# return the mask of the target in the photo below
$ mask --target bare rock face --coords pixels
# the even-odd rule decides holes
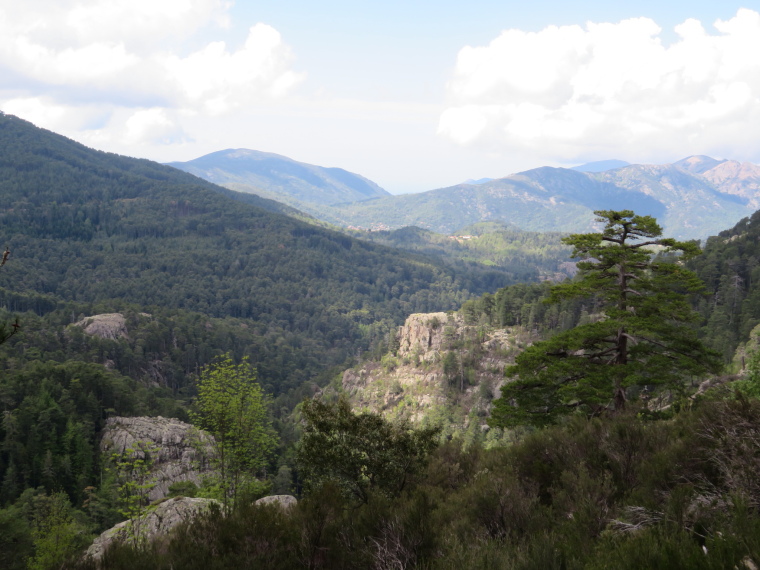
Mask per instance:
[[[106,339],[115,340],[122,338],[128,338],[128,332],[126,326],[126,321],[123,315],[119,313],[113,313],[109,314],[103,314],[87,317],[73,324],[82,328],[86,334]]]
[[[741,163],[737,161],[724,161],[702,174],[706,178],[718,187],[720,191],[747,198],[751,207],[756,209],[760,202],[758,195],[760,188],[760,166],[747,162]]]
[[[413,422],[420,422],[444,409],[455,405],[466,416],[473,412],[485,422],[493,398],[498,396],[500,388],[505,381],[504,367],[514,362],[514,357],[526,343],[529,334],[518,328],[498,329],[466,324],[461,314],[440,313],[411,314],[398,332],[398,349],[385,355],[380,362],[366,362],[359,367],[347,370],[342,375],[342,387],[354,407],[380,413],[390,419],[407,419]]]
[[[148,512],[140,518],[124,521],[105,531],[96,539],[86,552],[86,556],[96,560],[101,559],[107,548],[115,542],[138,541],[149,542],[167,534],[176,526],[191,519],[210,508],[213,504],[222,505],[215,499],[176,497],[164,501],[150,508]]]
[[[208,459],[213,455],[212,437],[189,424],[176,419],[165,418],[160,417],[113,417],[108,419],[101,438],[100,451],[106,455],[127,453],[128,449],[136,450],[143,444],[156,449],[156,453],[150,455],[153,463],[152,472],[156,485],[150,490],[149,501],[155,501],[167,496],[169,485],[181,481],[191,481],[199,485],[202,477],[211,472]],[[143,456],[143,452],[135,451],[136,455]]]
[[[447,328],[457,327],[462,324],[462,318],[458,315],[441,312],[437,313],[419,313],[411,314],[406,320],[405,324],[400,328],[398,333],[399,343],[398,356],[403,358],[418,356],[421,361],[430,361],[436,358],[444,348]]]
[[[294,507],[298,501],[293,495],[273,495],[259,499],[254,503],[257,505],[277,505],[284,510],[288,510]]]

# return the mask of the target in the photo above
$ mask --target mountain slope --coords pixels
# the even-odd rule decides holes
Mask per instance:
[[[747,163],[741,164],[734,161],[719,161],[705,157],[693,157],[672,165],[630,165],[600,172],[544,167],[523,172],[475,186],[463,184],[412,195],[393,196],[365,202],[336,206],[320,216],[332,223],[378,229],[392,229],[408,225],[415,225],[438,232],[451,233],[464,226],[483,221],[502,221],[528,231],[554,231],[581,232],[593,228],[593,211],[599,209],[632,209],[638,213],[652,215],[659,219],[668,235],[684,239],[703,238],[716,233],[754,211],[760,204],[760,167]]]
[[[253,193],[290,204],[300,209],[305,205],[329,205],[366,200],[390,195],[373,182],[359,175],[337,168],[328,168],[302,163],[280,155],[245,149],[228,149],[203,156],[187,162],[173,162],[168,165],[235,190]]]
[[[566,169],[544,167],[477,185],[460,185],[418,194],[394,196],[363,203],[350,204],[335,208],[335,221],[377,229],[384,229],[415,225],[439,232],[452,233],[462,227],[482,221],[505,221],[528,231],[584,231],[593,228],[593,209],[628,207],[644,214],[661,215],[664,209],[658,201],[640,192],[631,192],[595,178],[591,175]]]
[[[264,379],[267,385],[293,387],[328,367],[342,362],[381,333],[369,326],[380,327],[400,323],[410,312],[453,309],[473,294],[497,288],[509,280],[502,271],[454,270],[428,258],[353,239],[233,199],[234,193],[169,167],[146,161],[98,152],[9,115],[0,115],[0,228],[13,257],[0,273],[0,296],[13,302],[16,309],[43,313],[68,302],[97,304],[97,312],[114,312],[114,307],[129,303],[147,307],[189,311],[214,317],[243,319],[273,343],[265,368],[274,375]],[[292,367],[286,355],[296,350],[304,366]],[[200,353],[191,368],[208,360],[214,354]]]

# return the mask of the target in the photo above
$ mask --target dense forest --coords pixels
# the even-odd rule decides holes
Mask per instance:
[[[569,258],[570,250],[559,241],[563,234],[556,232],[537,233],[524,231],[498,222],[482,222],[457,230],[456,235],[446,236],[417,227],[407,227],[390,231],[370,231],[348,230],[349,234],[374,242],[409,251],[423,253],[461,266],[468,262],[503,269],[515,282],[530,282],[542,279],[562,279],[574,273],[574,265]]]
[[[510,426],[494,447],[456,439],[442,443],[436,427],[390,422],[375,414],[351,410],[345,399],[314,398],[340,371],[362,359],[379,359],[394,346],[394,329],[412,312],[459,310],[467,322],[497,327],[518,327],[537,340],[602,322],[610,311],[601,294],[557,297],[553,283],[576,273],[560,234],[541,235],[490,225],[465,228],[459,241],[414,228],[352,236],[307,223],[306,217],[275,203],[225,190],[165,166],[94,151],[7,115],[0,115],[0,218],[9,254],[0,267],[0,548],[0,568],[93,567],[81,554],[95,535],[126,517],[118,464],[98,452],[98,437],[109,416],[163,416],[187,420],[198,417],[198,381],[219,358],[250,363],[272,428],[271,452],[256,465],[257,484],[234,506],[211,510],[163,541],[120,546],[107,552],[104,568],[369,568],[723,568],[760,563],[760,493],[755,478],[760,459],[760,360],[750,335],[760,322],[760,212],[706,242],[703,253],[684,263],[661,252],[661,261],[693,271],[705,284],[688,295],[696,336],[721,357],[725,372],[744,372],[741,381],[695,392],[703,377],[683,376],[690,389],[672,392],[664,405],[653,406],[633,393],[626,409],[570,414],[541,429],[526,425]],[[85,333],[87,317],[107,313],[123,314],[126,333],[112,339]],[[251,499],[273,492],[297,494],[300,502],[290,510],[252,505]],[[220,497],[218,486],[175,488],[173,495]],[[679,283],[669,284],[668,294],[679,294]],[[576,291],[578,279],[561,286]]]
[[[14,313],[29,311],[51,319],[62,326],[61,314],[71,314],[69,323],[95,311],[113,312],[130,303],[153,315],[161,307],[219,318],[242,318],[258,337],[265,336],[271,353],[281,351],[271,363],[266,355],[250,353],[261,370],[262,380],[276,392],[296,387],[319,369],[340,364],[365,350],[411,312],[457,308],[468,297],[498,288],[513,279],[505,271],[471,264],[458,270],[438,260],[360,241],[237,201],[259,200],[249,195],[238,195],[179,171],[153,163],[96,152],[8,115],[0,116],[0,137],[5,151],[0,159],[1,222],[14,260],[0,271],[0,298],[5,308]],[[294,348],[299,352],[297,369],[280,366]],[[72,310],[64,307],[71,302],[80,304]],[[202,355],[196,365],[208,363]]]

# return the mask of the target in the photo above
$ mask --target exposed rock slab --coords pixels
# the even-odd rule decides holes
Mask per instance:
[[[213,452],[211,436],[180,420],[160,417],[113,417],[108,419],[101,438],[100,449],[103,454],[123,454],[141,447],[141,443],[157,449],[151,458],[153,465],[152,474],[155,480],[155,486],[150,490],[149,497],[150,501],[155,501],[166,496],[170,485],[180,481],[191,481],[199,485],[203,476],[211,472],[209,460]],[[135,450],[136,455],[143,457],[144,453]]]
[[[73,324],[82,328],[85,333],[92,336],[97,336],[104,339],[115,340],[123,338],[128,338],[128,334],[125,317],[119,313],[112,313],[108,314],[101,314],[87,317]]]
[[[99,536],[87,550],[86,555],[95,560],[101,559],[107,548],[116,542],[125,542],[131,540],[144,541],[149,542],[159,537],[167,535],[173,528],[207,510],[214,504],[221,505],[215,499],[176,497],[164,501],[150,508],[148,513],[141,518],[124,521],[105,531]]]
[[[284,510],[288,510],[296,506],[298,502],[295,496],[289,495],[274,495],[260,498],[254,503],[257,505],[277,505]]]

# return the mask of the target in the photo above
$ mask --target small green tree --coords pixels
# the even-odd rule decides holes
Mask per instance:
[[[35,496],[31,501],[34,508],[32,523],[32,534],[34,542],[35,555],[27,560],[27,569],[32,570],[44,570],[63,567],[66,561],[74,556],[79,549],[87,543],[87,531],[74,519],[74,512],[65,493],[60,492],[52,495],[43,494]]]
[[[422,467],[436,443],[439,428],[412,429],[407,422],[392,423],[373,413],[353,413],[347,400],[342,397],[336,404],[329,404],[316,399],[306,400],[301,409],[304,421],[303,434],[298,450],[298,461],[302,476],[314,487],[328,481],[336,482],[352,497],[366,504],[372,491],[377,490],[389,496],[395,496],[404,489],[410,477]]]
[[[516,364],[507,370],[507,375],[519,379],[502,387],[502,397],[495,402],[490,424],[502,427],[524,424],[544,425],[552,422],[559,415],[579,410],[592,415],[607,409],[621,410],[625,405],[628,390],[634,386],[649,389],[659,386],[677,387],[684,378],[719,371],[717,354],[705,348],[697,338],[694,324],[698,317],[688,303],[688,297],[704,287],[695,274],[685,268],[681,262],[700,253],[697,244],[661,237],[661,229],[653,217],[635,215],[631,210],[594,212],[605,226],[601,233],[576,234],[561,240],[574,248],[573,257],[580,258],[578,279],[552,287],[548,302],[558,302],[564,299],[592,297],[601,311],[601,317],[532,345],[517,357]],[[658,246],[661,255],[657,256],[650,246]]]
[[[111,457],[111,463],[114,471],[119,505],[119,512],[126,518],[131,520],[129,531],[129,537],[133,544],[138,547],[146,546],[142,532],[142,518],[145,513],[150,502],[149,497],[150,492],[155,486],[157,482],[152,469],[154,460],[158,453],[158,448],[154,443],[146,441],[137,441],[134,446],[125,449],[123,453],[114,453]]]
[[[276,445],[276,439],[269,416],[269,401],[256,380],[256,372],[246,359],[239,365],[234,364],[229,355],[224,355],[202,370],[198,382],[198,393],[191,416],[196,426],[209,432],[214,438],[214,454],[212,460],[218,472],[220,488],[225,509],[229,508],[229,500],[234,505],[240,491],[247,485],[255,482],[255,476],[265,465],[270,454]]]

